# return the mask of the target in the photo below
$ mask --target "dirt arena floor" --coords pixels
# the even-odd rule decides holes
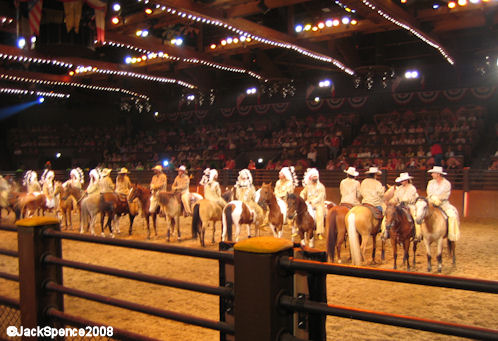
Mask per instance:
[[[328,303],[358,308],[498,329],[498,295],[470,292],[459,290],[438,288],[329,275],[327,279]],[[218,285],[218,265],[216,261],[183,256],[170,255],[63,240],[63,258],[171,278],[213,285]],[[218,297],[153,285],[65,268],[64,273],[64,285],[112,297],[215,320],[219,320]],[[185,340],[202,341],[219,340],[218,332],[108,306],[66,296],[65,309],[69,313],[108,325],[125,329],[162,340]],[[461,239],[457,244],[457,265],[453,266],[445,248],[442,274],[498,281],[498,221],[489,219],[469,219],[462,222]],[[458,338],[342,318],[327,317],[327,340],[454,340]],[[121,232],[116,238],[143,240],[147,239],[143,217],[137,217],[132,237],[127,235],[128,218],[123,218],[120,223]],[[182,218],[182,232],[184,240],[171,244],[200,248],[198,240],[189,239],[191,218]],[[18,294],[18,284],[0,278],[0,295],[16,298]],[[17,239],[14,233],[0,231],[0,248],[17,249]],[[18,273],[17,259],[0,255],[0,271]],[[416,272],[426,272],[426,252],[423,246],[417,250]],[[164,218],[159,220],[159,236],[152,239],[151,243],[165,243],[166,225]],[[392,251],[388,245],[385,262],[374,267],[392,269]],[[325,241],[318,241],[316,247],[325,251]],[[220,228],[217,224],[216,241],[220,241]],[[217,246],[208,243],[207,249],[217,250]],[[1,223],[10,222],[14,219],[10,216]],[[267,229],[261,235],[270,235],[271,231]],[[290,238],[290,231],[285,231],[284,237]],[[345,261],[348,253],[346,249],[342,254]],[[0,334],[5,338],[5,329]],[[208,241],[212,232],[208,231]]]

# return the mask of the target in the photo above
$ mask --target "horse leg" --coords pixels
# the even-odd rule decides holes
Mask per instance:
[[[429,244],[428,238],[423,238],[426,247],[427,259],[427,271],[430,272],[432,271],[431,258],[432,258],[431,255],[430,242]]]
[[[132,228],[135,217],[135,215],[130,214],[132,213],[127,213],[129,214],[129,219],[130,223],[129,228],[129,234],[131,235]]]
[[[416,255],[417,243],[415,240],[413,243],[413,265],[414,269],[416,265]]]
[[[443,238],[441,238],[438,240],[437,247],[437,254],[438,268],[438,272],[441,272],[442,270],[442,254],[443,242]]]
[[[157,236],[157,230],[156,223],[157,217],[157,213],[153,213],[152,215],[153,225],[155,233],[156,238]]]
[[[105,213],[103,212],[101,212],[101,232],[102,236],[105,236],[104,229],[104,225]]]
[[[384,262],[385,260],[385,244],[386,242],[384,238],[381,238],[381,262]]]
[[[308,237],[309,239],[309,245],[312,249],[314,246],[314,232],[312,229],[311,232],[310,232]]]
[[[305,236],[306,238],[304,230],[299,229],[298,232],[298,234],[300,238],[300,243],[302,247],[306,246],[306,241]]]
[[[212,235],[212,239],[211,244],[215,244],[215,233],[216,221],[212,221],[213,231]]]
[[[450,257],[452,257],[452,264],[455,265],[456,263],[455,246],[455,242],[448,239],[447,240],[448,248]]]
[[[377,236],[376,234],[372,236],[373,245],[372,254],[372,259],[371,264],[376,264],[375,258],[376,252],[376,236]],[[365,244],[365,248],[366,250],[366,246]],[[366,238],[365,238],[366,240],[368,239]]]
[[[277,233],[275,227],[272,222],[269,222],[269,224],[275,238],[277,238]]]
[[[177,241],[181,241],[181,237],[180,222],[180,216],[179,214],[175,220],[175,223],[177,231]]]
[[[394,239],[392,232],[390,236],[393,253],[393,269],[397,269],[397,244],[395,238]]]
[[[404,262],[406,261],[407,272],[408,271],[410,271],[410,269],[409,254],[410,240],[408,237],[404,242],[403,244],[404,254]]]

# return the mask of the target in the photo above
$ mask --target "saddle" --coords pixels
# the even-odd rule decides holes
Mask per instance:
[[[382,220],[383,219],[383,215],[381,210],[380,210],[376,207],[372,205],[367,203],[363,203],[362,205],[370,209],[374,218],[378,220]]]
[[[126,194],[122,193],[117,193],[118,200],[123,203],[127,203],[127,198]]]
[[[343,206],[349,208],[347,209],[351,209],[355,206],[353,204],[347,203],[340,203],[339,206]]]

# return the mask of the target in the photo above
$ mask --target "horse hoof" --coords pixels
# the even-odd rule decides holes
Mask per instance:
[[[105,233],[101,233],[101,236],[104,237],[105,237]]]

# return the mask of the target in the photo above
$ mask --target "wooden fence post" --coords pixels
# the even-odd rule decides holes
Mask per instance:
[[[272,341],[285,332],[292,333],[293,315],[278,308],[278,298],[283,292],[292,296],[293,284],[293,277],[291,273],[283,272],[279,267],[278,260],[279,256],[292,256],[292,241],[270,237],[258,237],[242,241],[234,245],[234,263],[235,267],[234,286],[235,299],[234,304],[235,326],[235,340],[240,341]]]
[[[21,316],[21,325],[25,328],[33,328],[49,326],[59,328],[60,326],[55,326],[45,315],[46,310],[50,307],[63,311],[63,295],[59,293],[49,292],[43,288],[45,284],[49,279],[62,285],[62,268],[59,266],[42,264],[42,258],[49,254],[60,258],[62,254],[60,239],[54,238],[43,238],[43,230],[50,229],[60,230],[59,222],[56,218],[42,217],[24,219],[17,221],[18,231],[19,275],[20,306]]]

